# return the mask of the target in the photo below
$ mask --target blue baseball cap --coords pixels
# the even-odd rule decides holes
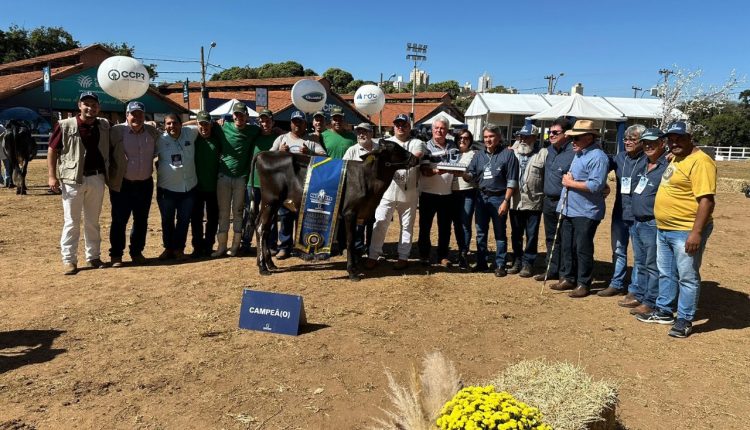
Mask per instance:
[[[300,119],[306,122],[306,115],[300,111],[298,110],[297,110],[293,112],[291,116],[291,120]]]
[[[523,136],[527,136],[538,135],[539,131],[538,127],[534,125],[529,123],[530,124],[525,124],[522,129],[518,132],[518,135]]]
[[[141,110],[139,111],[145,112],[145,107],[143,103],[141,102],[136,101],[132,101],[130,102],[129,102],[126,109],[126,113],[130,113],[134,111]]]
[[[643,133],[640,138],[640,140],[656,141],[665,136],[659,128],[647,128]]]
[[[410,120],[408,115],[402,113],[402,114],[397,115],[393,121],[393,123],[397,122],[398,121],[403,121],[409,123],[410,123]]]
[[[85,91],[87,92],[82,92],[79,96],[79,101],[81,101],[87,98],[89,98],[93,99],[99,103],[99,99],[97,94],[91,91]]]
[[[666,135],[671,134],[685,135],[686,134],[692,134],[692,128],[690,124],[684,121],[680,120],[678,121],[672,122],[669,126],[667,130],[664,134]]]

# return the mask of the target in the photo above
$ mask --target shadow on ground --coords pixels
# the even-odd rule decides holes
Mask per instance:
[[[52,349],[52,344],[55,339],[65,332],[58,330],[13,330],[15,331],[0,332],[0,374],[19,368],[26,365],[41,363],[49,361],[53,359],[58,355],[67,351],[64,349]]]

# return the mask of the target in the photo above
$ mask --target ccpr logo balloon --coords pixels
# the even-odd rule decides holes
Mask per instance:
[[[354,105],[360,112],[366,115],[373,115],[380,112],[383,108],[385,103],[385,96],[381,88],[375,85],[368,84],[362,86],[355,92],[354,99]]]
[[[124,56],[114,56],[108,58],[101,63],[97,72],[97,78],[100,86],[107,94],[123,102],[130,100],[136,99],[144,95],[148,89],[150,77],[146,69],[142,63],[130,57]]]
[[[325,88],[319,81],[308,79],[302,79],[295,83],[291,91],[291,96],[294,106],[301,111],[307,113],[312,113],[319,110],[322,110],[326,103],[327,96]]]

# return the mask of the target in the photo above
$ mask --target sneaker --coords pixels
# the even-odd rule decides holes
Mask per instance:
[[[505,277],[508,273],[505,269],[504,267],[499,267],[495,269],[494,273],[496,277]]]
[[[66,275],[74,275],[78,272],[76,264],[70,263],[63,263],[63,274]]]
[[[507,274],[518,274],[521,270],[521,262],[518,260],[516,260],[516,261],[511,267],[507,269]]]
[[[673,326],[668,333],[669,336],[677,338],[685,338],[689,336],[692,330],[692,323],[684,319],[678,318]]]
[[[86,262],[86,268],[96,269],[104,267],[104,263],[98,258],[90,260]]]
[[[636,320],[647,323],[654,323],[664,325],[668,325],[673,324],[675,320],[672,314],[662,312],[658,310],[648,313],[636,314]]]
[[[123,266],[122,257],[111,257],[111,261],[110,263],[111,267],[116,268],[124,267]]]
[[[522,267],[521,271],[519,272],[519,276],[523,278],[528,278],[532,276],[533,274],[533,270],[531,266],[532,265],[524,264]]]
[[[147,259],[141,254],[143,253],[138,253],[136,254],[131,254],[131,260],[134,265],[143,265],[147,264]]]

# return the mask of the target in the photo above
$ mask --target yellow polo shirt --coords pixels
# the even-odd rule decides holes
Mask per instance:
[[[656,195],[654,213],[658,229],[668,230],[692,230],[697,213],[698,205],[697,197],[716,194],[716,188],[717,168],[714,160],[702,151],[698,150],[684,157],[675,157],[665,171]]]

